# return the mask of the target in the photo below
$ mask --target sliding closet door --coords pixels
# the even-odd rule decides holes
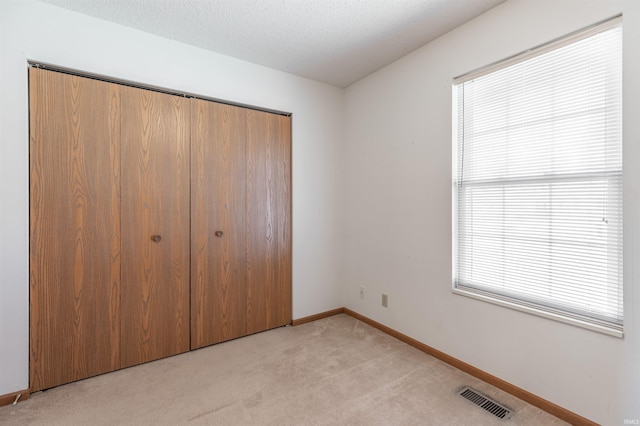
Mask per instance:
[[[291,319],[291,162],[291,118],[284,116],[258,111],[246,110],[246,226],[247,276],[247,332],[252,333],[290,324]]]
[[[246,315],[245,231],[244,222],[245,200],[245,110],[242,108],[194,99],[192,105],[192,228],[191,236],[192,252],[192,348],[197,348],[246,335]]]
[[[120,140],[119,135],[120,87],[110,83],[32,68],[29,72],[30,96],[30,388],[32,392],[113,370],[120,367],[120,203]]]
[[[122,368],[189,350],[189,240],[190,120],[189,99],[130,87],[122,87],[122,307]]]

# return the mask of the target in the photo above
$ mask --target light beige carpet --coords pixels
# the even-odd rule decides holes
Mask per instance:
[[[566,424],[554,417],[346,315],[338,315],[300,326],[281,328],[70,384],[32,395],[30,399],[13,406],[0,407],[0,425],[335,425],[552,425]],[[507,421],[496,418],[456,394],[463,385],[469,385],[515,410],[515,415]]]

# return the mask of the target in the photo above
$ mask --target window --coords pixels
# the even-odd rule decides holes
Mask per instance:
[[[618,336],[622,336],[622,28],[620,17],[459,78],[454,81],[454,195],[453,288],[455,292]]]

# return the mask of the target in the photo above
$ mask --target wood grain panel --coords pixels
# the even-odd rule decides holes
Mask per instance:
[[[30,96],[30,391],[37,391],[119,368],[120,316],[119,304],[120,296],[120,140],[119,136],[120,88],[116,85],[91,79],[31,68],[29,72]]]
[[[202,100],[192,99],[192,106],[192,286],[192,348],[197,348],[246,335],[246,292],[244,214],[245,206],[245,140],[244,109]],[[216,230],[223,232],[221,238],[215,235]]]
[[[189,347],[189,226],[190,112],[189,99],[136,88],[122,87],[122,253],[122,344],[121,360],[124,367],[187,351]],[[158,234],[161,239],[158,243],[151,239]]]
[[[290,174],[291,124],[290,117],[252,110],[246,110],[246,220],[247,298],[247,332],[252,333],[285,325],[291,323],[291,178]]]

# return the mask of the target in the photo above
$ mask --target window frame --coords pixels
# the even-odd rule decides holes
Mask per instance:
[[[573,315],[570,310],[554,307],[550,304],[546,304],[543,308],[534,303],[530,303],[525,300],[519,300],[481,289],[469,287],[456,282],[457,272],[459,239],[458,230],[458,190],[456,186],[458,171],[458,120],[459,114],[458,89],[463,83],[498,71],[571,44],[622,25],[622,15],[618,15],[559,38],[454,78],[452,88],[452,178],[453,182],[452,193],[452,276],[451,284],[453,293],[501,306],[595,331],[620,338],[624,337],[624,323],[617,325],[604,321],[600,321],[596,318],[586,319],[581,315]],[[620,294],[624,293],[623,266],[623,254],[620,258],[620,271],[621,277],[619,283]],[[623,172],[620,176],[621,192],[624,187]],[[621,228],[624,229],[624,219],[621,205]],[[622,247],[624,234],[620,233],[620,247]],[[623,146],[622,134],[620,138]]]

